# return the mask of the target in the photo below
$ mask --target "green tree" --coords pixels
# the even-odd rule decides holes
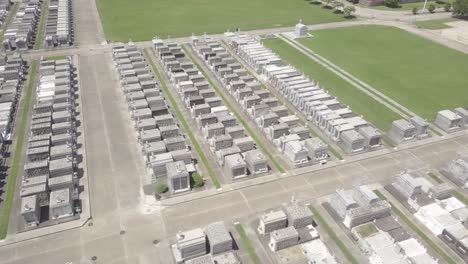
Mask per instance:
[[[323,7],[326,8],[330,9],[333,7],[331,6],[332,0],[322,0]]]
[[[157,185],[156,190],[158,194],[166,193],[168,190],[168,186],[166,184],[162,183],[161,183]]]
[[[336,0],[332,2],[332,6],[336,13],[340,13],[344,11],[343,10],[344,4],[341,2]]]
[[[345,18],[349,18],[353,16],[353,15],[356,10],[354,6],[346,6],[346,8],[345,6],[343,10],[344,16]]]
[[[468,0],[455,0],[452,5],[453,9],[453,14],[455,15],[464,16],[468,16]]]
[[[400,6],[400,0],[384,0],[385,7],[386,6],[392,8],[399,8]]]
[[[431,3],[430,5],[429,3],[428,10],[430,13],[434,13],[436,8],[435,4]]]
[[[192,184],[193,188],[199,188],[203,186],[204,185],[204,181],[202,177],[198,173],[194,172],[192,175],[191,180],[192,180]]]
[[[419,11],[419,8],[418,7],[414,7],[412,10],[412,12],[415,16]]]
[[[445,2],[444,9],[446,12],[450,12],[450,11],[452,7],[451,3],[446,3]]]

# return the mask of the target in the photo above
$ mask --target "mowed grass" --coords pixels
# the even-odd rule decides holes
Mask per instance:
[[[210,33],[220,33],[238,28],[245,30],[290,26],[295,25],[301,18],[305,24],[312,24],[332,22],[345,20],[341,14],[334,14],[329,10],[324,10],[321,6],[313,5],[303,0],[204,0],[96,0],[101,19],[107,39],[114,41],[137,41],[150,40],[156,35],[163,38],[172,37],[189,36],[193,33],[197,34]]]
[[[322,87],[338,98],[341,102],[350,106],[353,111],[364,116],[365,119],[384,131],[390,130],[392,121],[402,118],[400,116],[363,92],[360,91],[346,81],[304,55],[296,49],[280,39],[274,39],[272,40],[264,40],[263,43],[265,46],[270,48],[284,60],[294,66],[306,75],[319,82]]]
[[[463,106],[468,106],[467,71],[468,67],[468,55],[446,47],[415,35],[393,27],[377,26],[358,26],[345,28],[313,31],[314,37],[300,40],[300,42],[352,74],[421,116],[433,121],[438,111]]]
[[[421,21],[417,21],[413,23],[417,26],[417,27],[427,29],[433,30],[449,28],[451,27],[445,23],[453,22],[458,21],[460,20],[453,18],[448,18],[446,19],[429,20]]]

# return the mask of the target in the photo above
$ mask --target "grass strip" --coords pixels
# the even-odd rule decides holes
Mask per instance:
[[[151,57],[147,49],[144,50],[146,58],[150,64],[153,70],[160,82],[163,90],[166,96],[169,100],[172,106],[176,113],[179,120],[183,126],[189,137],[202,162],[207,170],[210,177],[212,181],[216,188],[220,188],[221,185],[215,173],[211,167],[208,160],[205,155],[203,151],[192,132],[192,128],[189,125],[185,119],[183,114],[179,108],[175,100],[169,90],[161,74],[158,70]]]
[[[6,193],[6,197],[4,201],[3,208],[3,213],[0,224],[0,239],[4,239],[6,237],[8,228],[9,220],[13,198],[15,191],[16,179],[18,175],[20,169],[19,165],[21,158],[25,135],[26,131],[26,127],[29,114],[30,105],[36,76],[37,66],[37,61],[33,61],[30,68],[30,74],[28,83],[26,87],[26,91],[25,100],[19,126],[17,133],[17,139],[15,148],[14,153],[12,165],[9,173],[7,186]]]
[[[45,0],[44,0],[41,7],[41,11],[40,22],[37,35],[35,40],[34,47],[33,49],[36,50],[40,49],[41,47],[44,34],[46,21],[48,12],[48,2]]]
[[[49,56],[51,57],[46,57],[46,60],[50,61],[55,60],[60,60],[65,59],[68,57],[66,56]]]
[[[358,260],[353,256],[351,252],[347,247],[338,237],[331,227],[330,227],[326,221],[320,214],[317,209],[316,210],[313,206],[309,206],[309,208],[313,214],[314,215],[314,219],[318,222],[318,225],[322,227],[327,233],[330,237],[340,249],[348,261],[353,264],[359,264]]]
[[[236,230],[239,234],[241,238],[241,240],[243,244],[246,248],[250,258],[254,264],[261,264],[261,262],[255,251],[255,249],[247,235],[242,225],[238,223],[234,225]]]
[[[435,174],[431,172],[428,173],[428,174],[435,182],[439,184],[443,183],[443,182],[440,177],[439,177]]]
[[[14,2],[14,3],[8,14],[7,19],[6,19],[0,34],[0,42],[3,42],[4,34],[10,24],[15,16],[20,4],[19,2]]]
[[[443,258],[446,263],[451,264],[456,264],[457,262],[453,260],[450,256],[446,254],[444,250],[441,248],[430,238],[413,223],[404,213],[397,208],[378,190],[374,190],[374,192],[379,198],[383,200],[387,200],[391,206],[393,211],[397,214],[399,218],[416,233],[438,254]]]
[[[263,144],[259,139],[254,131],[249,127],[247,123],[237,111],[235,107],[231,104],[229,100],[215,83],[209,78],[208,74],[204,71],[202,66],[194,59],[190,52],[185,45],[181,45],[183,49],[187,55],[192,61],[207,80],[216,91],[223,101],[228,108],[235,116],[244,127],[252,138],[260,148],[268,157],[272,163],[278,170],[279,172],[284,173],[285,171],[284,169]]]
[[[463,203],[467,206],[468,206],[468,200],[464,195],[457,191],[453,191],[452,195]]]

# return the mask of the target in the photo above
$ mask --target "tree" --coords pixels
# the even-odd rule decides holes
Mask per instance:
[[[199,188],[203,186],[204,185],[204,181],[203,179],[198,173],[194,172],[192,175],[191,180],[192,178],[192,184],[193,188]]]
[[[444,9],[446,12],[450,12],[450,11],[452,7],[451,3],[447,2],[449,3],[445,3],[444,8]]]
[[[331,7],[332,0],[322,0],[323,6],[325,8],[326,8],[330,9]]]
[[[464,16],[468,16],[468,0],[455,0],[452,5],[454,15]]]
[[[312,0],[310,3],[317,5],[320,5],[322,3],[321,0]]]
[[[384,0],[385,7],[386,6],[392,8],[399,8],[400,6],[400,0]]]
[[[345,6],[343,10],[344,16],[345,18],[349,18],[353,16],[353,14],[356,10],[354,6],[346,6],[346,8]]]
[[[344,11],[343,10],[344,4],[341,2],[336,0],[332,2],[332,6],[335,10],[336,13],[340,13]]]
[[[412,10],[412,12],[415,16],[419,11],[418,7],[414,7]]]
[[[166,184],[162,183],[161,183],[157,185],[156,190],[158,194],[166,193],[168,190],[168,186]]]
[[[430,13],[434,13],[436,8],[435,4],[431,3],[430,5],[429,3],[428,10]]]

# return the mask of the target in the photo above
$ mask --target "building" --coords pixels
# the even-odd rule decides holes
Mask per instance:
[[[284,154],[292,163],[296,165],[301,164],[308,162],[308,154],[307,150],[304,146],[304,143],[301,141],[296,141],[298,140],[294,141],[290,141],[285,143],[284,146]]]
[[[366,143],[364,137],[356,131],[354,130],[348,130],[342,133],[341,134],[340,139],[341,139],[339,143],[342,146],[343,150],[349,154],[357,153],[362,151],[365,149],[365,145]]]
[[[207,254],[206,236],[202,229],[197,228],[195,229],[178,233],[176,236],[176,244],[172,246],[175,259],[177,263],[181,263],[187,259],[198,257]]]
[[[344,189],[338,189],[332,197],[330,203],[331,206],[335,211],[341,218],[344,218],[347,211],[353,208],[355,208],[359,207],[359,204],[355,201],[351,192],[343,190]]]
[[[465,128],[466,127],[468,126],[468,110],[465,108],[460,107],[455,109],[454,108],[454,112],[459,115],[462,119],[462,124]]]
[[[344,218],[343,223],[346,227],[351,228],[358,225],[364,224],[383,217],[390,216],[391,212],[391,208],[390,204],[386,201],[379,201],[375,202],[366,206],[363,206],[347,210]]]
[[[246,164],[248,169],[250,173],[254,175],[257,174],[268,172],[268,166],[267,161],[264,155],[260,150],[256,149],[248,151],[244,155]]]
[[[224,159],[224,172],[227,177],[237,178],[241,178],[247,176],[247,165],[246,163],[240,154],[231,154],[233,155],[226,156]]]
[[[301,206],[297,204],[293,203],[285,207],[285,211],[288,217],[288,226],[292,226],[297,229],[299,229],[313,224],[314,220],[313,219],[312,213],[309,208],[305,206]]]
[[[452,132],[457,131],[463,128],[464,126],[462,117],[458,114],[450,110],[441,110],[443,111],[439,111],[434,122],[434,124],[446,132]]]
[[[292,226],[287,227],[282,229],[276,230],[270,233],[270,241],[268,245],[272,251],[276,251],[290,247],[298,244],[299,242],[299,234],[297,230]]]
[[[322,142],[319,138],[315,137],[313,138],[309,138],[304,141],[304,145],[307,150],[308,154],[308,156],[312,161],[313,162],[320,162],[328,159],[329,157],[328,150],[328,146]]]
[[[416,137],[418,137],[420,139],[429,136],[428,127],[429,129],[429,123],[424,119],[418,116],[415,116],[409,119],[412,124],[416,129]]]
[[[443,174],[451,180],[458,185],[463,186],[467,182],[468,178],[468,161],[464,159],[460,158],[451,161],[444,167],[440,170],[442,174]]]
[[[288,220],[287,216],[284,211],[280,209],[281,210],[273,211],[269,212],[262,215],[261,216],[259,221],[258,232],[263,235],[267,235],[275,230],[286,228],[288,224]]]
[[[35,226],[39,225],[40,221],[41,213],[41,209],[40,211],[38,196],[36,195],[32,195],[30,196],[22,197],[21,200],[21,214],[23,217],[24,222],[26,226]]]
[[[416,138],[417,132],[416,127],[411,123],[403,119],[401,119],[392,122],[392,126],[388,134],[389,138],[394,142],[397,144],[410,141]]]
[[[71,193],[70,189],[66,188],[67,189],[56,190],[51,192],[50,195],[49,213],[51,219],[57,219],[70,216],[73,216],[73,201],[71,197]]]
[[[364,137],[365,147],[370,149],[377,148],[382,146],[382,135],[379,130],[376,129],[370,126],[363,126],[365,127],[360,127],[358,130],[360,134]]]
[[[191,189],[190,184],[190,176],[185,164],[183,161],[178,161],[174,162],[166,163],[166,167],[168,182],[169,187],[172,193],[178,193],[188,191]]]
[[[302,25],[302,20],[300,20],[298,24],[296,24],[294,32],[294,35],[296,38],[307,37],[309,36],[308,29],[303,23]]]
[[[229,232],[226,228],[223,222],[215,222],[207,226],[205,231],[208,239],[210,251],[211,254],[214,255],[222,253],[229,251],[233,249],[233,241],[231,236]]]
[[[422,185],[413,177],[410,174],[406,173],[402,173],[396,177],[396,181],[391,185],[405,197],[409,199],[413,199],[416,195],[422,194]]]

